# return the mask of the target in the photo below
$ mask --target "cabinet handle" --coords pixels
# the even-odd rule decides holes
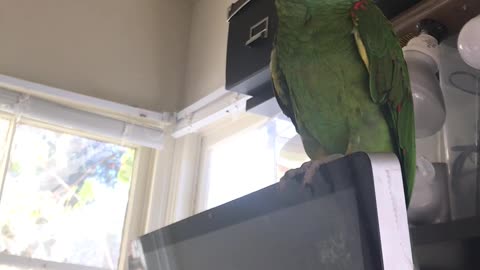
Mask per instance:
[[[266,17],[254,25],[250,28],[249,38],[245,43],[245,45],[250,47],[252,44],[258,40],[268,38],[269,18],[270,17]]]

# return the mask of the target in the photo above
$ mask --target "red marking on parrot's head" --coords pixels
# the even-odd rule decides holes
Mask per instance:
[[[367,6],[367,0],[362,0],[355,2],[353,8],[356,12],[357,11],[361,9],[361,10],[365,10],[367,9],[366,4]]]

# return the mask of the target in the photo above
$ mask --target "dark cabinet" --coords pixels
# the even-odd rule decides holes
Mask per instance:
[[[260,99],[260,103],[273,97],[272,87],[270,79],[269,63],[277,21],[275,10],[274,0],[253,0],[247,1],[243,0],[233,4],[229,13],[229,28],[227,58],[226,87],[229,90],[246,94],[253,96],[253,100],[249,101],[251,107],[251,102]]]

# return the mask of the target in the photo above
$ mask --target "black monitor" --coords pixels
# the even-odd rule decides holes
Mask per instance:
[[[302,184],[302,179],[291,179],[271,186],[220,206],[201,213],[143,236],[134,243],[137,247],[137,256],[131,260],[130,269],[167,270],[264,270],[268,269],[283,270],[291,269],[366,270],[376,269],[397,270],[412,270],[413,266],[401,172],[397,159],[392,155],[368,155],[364,153],[356,153],[321,166],[311,185]]]

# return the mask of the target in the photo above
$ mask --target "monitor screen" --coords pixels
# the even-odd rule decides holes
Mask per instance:
[[[141,263],[131,264],[130,270],[142,269],[155,270],[205,270],[218,269],[227,270],[304,269],[355,270],[387,269],[385,265],[398,265],[403,268],[389,268],[393,269],[406,269],[399,263],[386,262],[385,258],[390,259],[383,246],[402,245],[409,242],[408,235],[404,242],[395,240],[390,243],[382,243],[381,223],[379,217],[378,202],[376,194],[375,182],[371,162],[366,154],[356,154],[324,165],[319,170],[311,187],[307,187],[300,181],[292,180],[274,185],[153,232],[141,237],[136,243],[141,252]],[[394,227],[387,231],[391,240],[392,233],[396,236]],[[400,185],[399,193],[404,192]]]

